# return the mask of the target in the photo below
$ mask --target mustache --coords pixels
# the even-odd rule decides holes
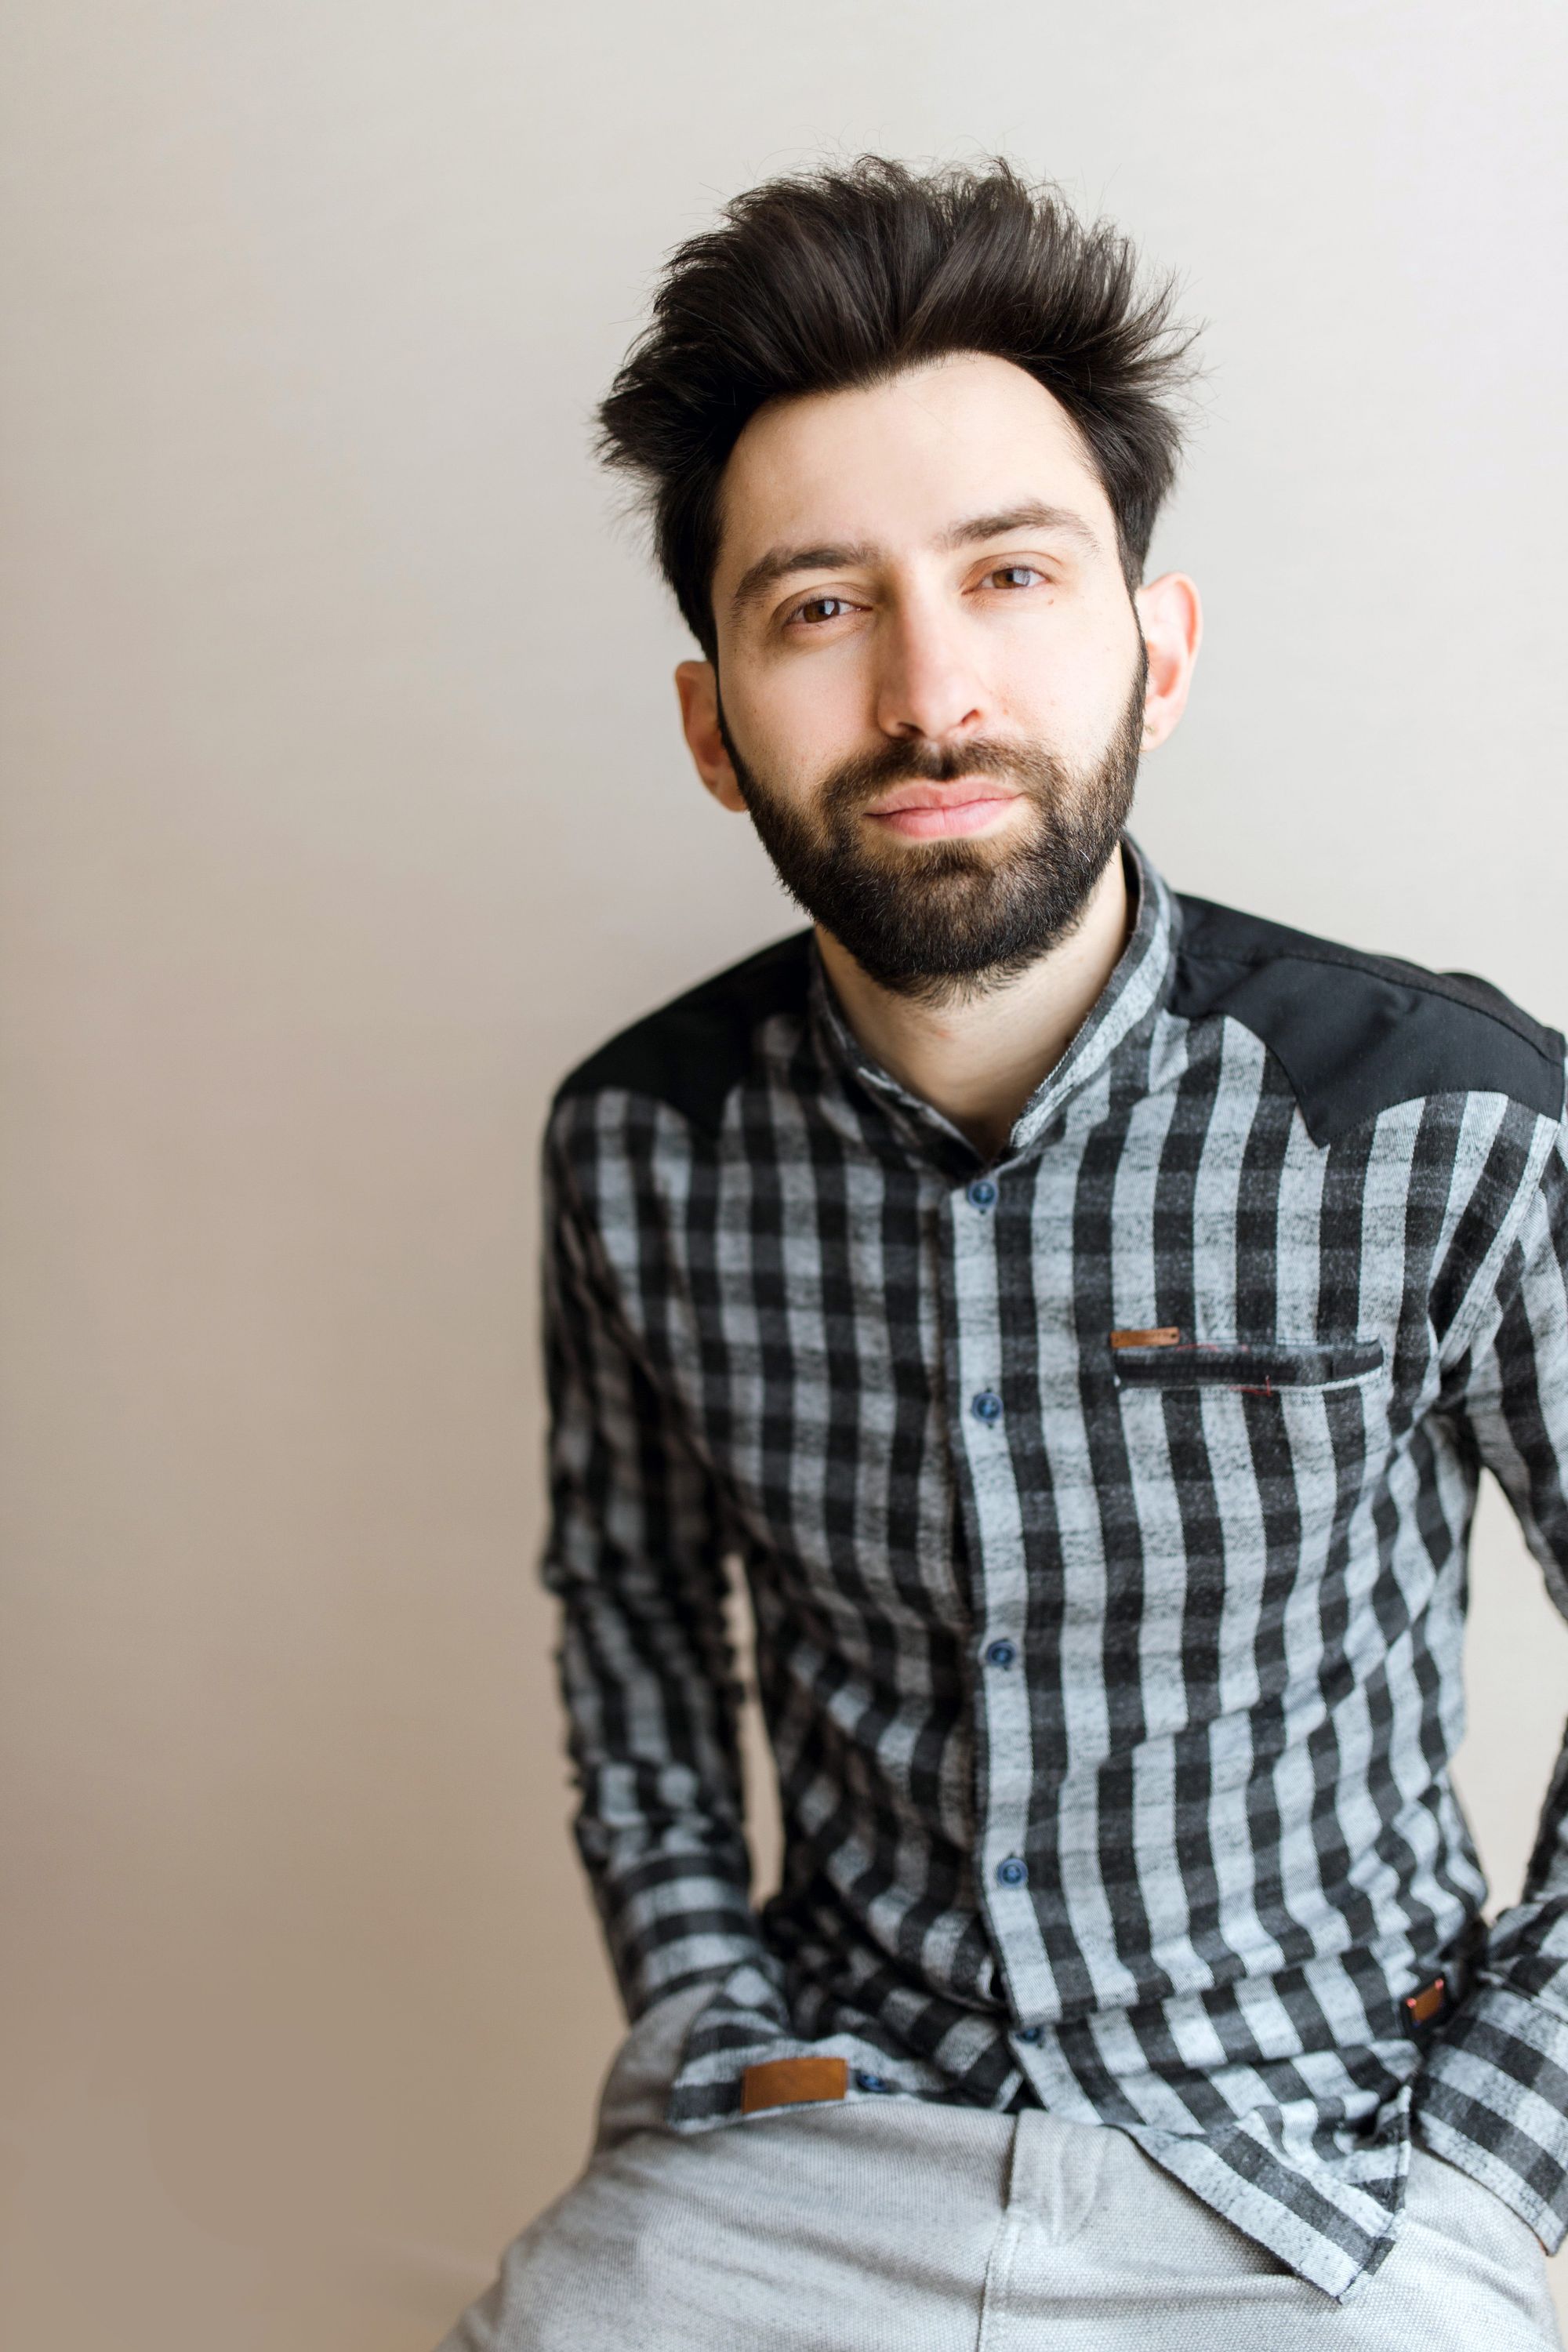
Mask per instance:
[[[1032,798],[1060,791],[1067,781],[1066,765],[1038,746],[1012,745],[979,739],[966,746],[922,747],[895,741],[845,761],[826,777],[817,795],[822,814],[829,818],[847,816],[899,784],[918,782],[945,784],[971,775],[991,776],[1020,786]]]

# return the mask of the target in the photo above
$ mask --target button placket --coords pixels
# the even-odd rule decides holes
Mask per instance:
[[[950,1196],[960,1431],[954,1432],[967,1460],[978,1538],[975,1583],[978,1647],[988,1669],[975,1680],[976,1737],[985,1741],[986,1811],[977,1825],[975,1861],[990,1933],[1017,2007],[1040,2012],[1055,1991],[1024,1863],[1034,1777],[1027,1678],[1016,1668],[1022,1656],[1027,1588],[1023,1518],[1003,1396],[998,1244],[1004,1231],[994,1203],[975,1202],[973,1184]]]

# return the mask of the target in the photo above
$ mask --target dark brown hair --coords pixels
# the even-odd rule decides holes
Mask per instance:
[[[1107,222],[1086,226],[1048,184],[1031,186],[1000,156],[980,169],[949,165],[922,174],[891,159],[864,154],[849,165],[764,182],[723,206],[721,226],[686,240],[670,257],[655,293],[652,314],[597,411],[596,456],[635,478],[660,568],[705,655],[716,652],[710,589],[719,542],[721,476],[749,417],[771,398],[868,386],[919,363],[963,350],[995,354],[1019,364],[1055,395],[1076,425],[1116,517],[1121,563],[1130,589],[1140,582],[1156,514],[1173,480],[1182,434],[1169,397],[1186,380],[1192,335],[1172,330],[1173,280],[1142,287],[1132,245]]]

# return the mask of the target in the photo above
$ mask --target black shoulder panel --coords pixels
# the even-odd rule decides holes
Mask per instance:
[[[1559,1118],[1563,1108],[1563,1037],[1531,1019],[1489,983],[1465,973],[1435,973],[1400,961],[1363,953],[1185,895],[1170,1010],[1188,1019],[1227,1013],[1258,1036],[1284,1066],[1310,1132],[1320,1145],[1332,1142],[1393,1105],[1431,1094],[1461,1091],[1501,1093],[1542,1116]]]
[[[605,1089],[623,1089],[663,1100],[700,1128],[717,1130],[727,1097],[750,1066],[753,1032],[763,1021],[782,1011],[804,1011],[808,982],[810,929],[792,935],[710,979],[622,1031],[567,1075],[557,1090],[556,1101]]]

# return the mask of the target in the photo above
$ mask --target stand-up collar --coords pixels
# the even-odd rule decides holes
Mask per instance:
[[[1166,992],[1180,918],[1173,895],[1158,870],[1128,834],[1121,840],[1129,891],[1136,911],[1125,947],[1109,980],[1061,1056],[1024,1104],[995,1164],[1002,1167],[1030,1153],[1065,1101],[1098,1073]],[[867,1089],[914,1148],[930,1152],[940,1138],[939,1157],[949,1160],[955,1143],[968,1161],[979,1162],[983,1155],[940,1110],[895,1079],[861,1045],[844,1013],[814,938],[810,952],[809,1014],[820,1051]]]

